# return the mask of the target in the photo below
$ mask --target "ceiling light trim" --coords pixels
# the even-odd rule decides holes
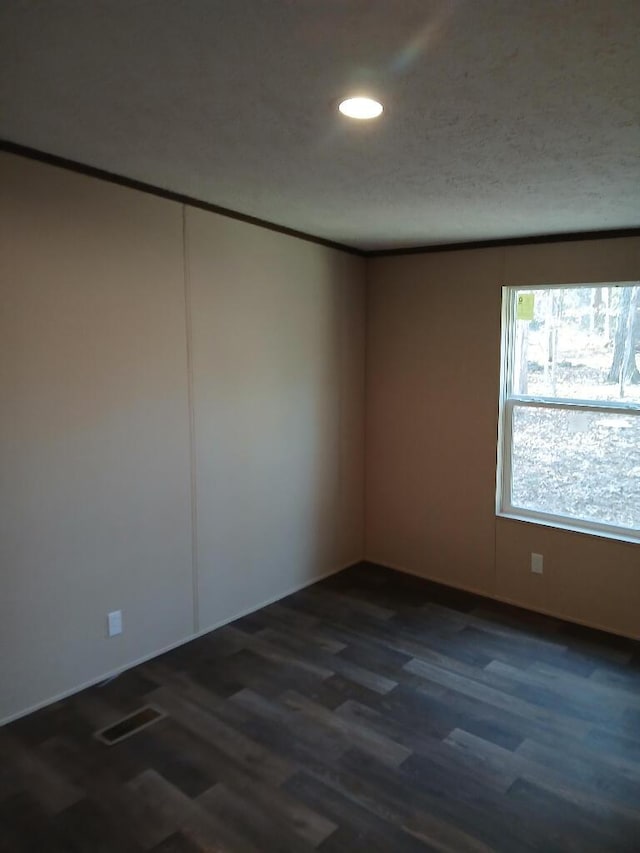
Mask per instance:
[[[342,115],[357,121],[369,121],[381,116],[384,110],[383,104],[379,101],[369,96],[361,95],[356,95],[343,99],[338,105],[338,109]]]

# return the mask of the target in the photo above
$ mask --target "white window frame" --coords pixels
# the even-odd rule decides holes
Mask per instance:
[[[512,472],[511,468],[513,425],[513,412],[516,407],[531,407],[580,412],[593,412],[640,416],[640,404],[635,403],[561,398],[536,395],[511,394],[514,364],[516,320],[516,295],[518,291],[534,292],[557,288],[561,289],[606,286],[634,286],[638,282],[544,284],[534,285],[508,285],[502,287],[501,358],[497,465],[496,515],[500,516],[580,532],[633,542],[640,542],[640,530],[612,525],[600,522],[555,514],[512,505]]]

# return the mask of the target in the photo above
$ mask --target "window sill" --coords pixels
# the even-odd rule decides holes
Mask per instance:
[[[611,540],[634,545],[640,545],[640,531],[636,534],[632,532],[625,534],[594,527],[593,528],[574,523],[511,512],[497,511],[495,517],[519,522],[541,526],[573,533]]]

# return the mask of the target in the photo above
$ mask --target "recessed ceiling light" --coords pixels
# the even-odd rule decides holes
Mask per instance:
[[[339,111],[343,114],[351,118],[362,120],[376,118],[383,112],[383,108],[382,104],[375,100],[367,97],[353,97],[342,101],[339,105]]]

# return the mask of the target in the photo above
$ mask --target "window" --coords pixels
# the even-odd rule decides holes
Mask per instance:
[[[503,288],[503,328],[498,471],[498,510],[500,514],[640,540],[640,369],[640,283]]]

